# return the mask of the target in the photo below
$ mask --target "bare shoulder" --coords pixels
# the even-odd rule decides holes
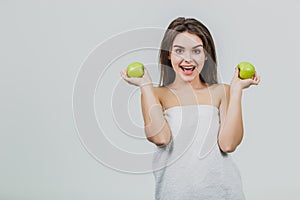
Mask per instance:
[[[170,94],[170,89],[168,87],[164,86],[154,86],[153,89],[154,87],[154,92],[157,96],[158,97],[162,97],[168,94],[169,92]]]
[[[165,92],[165,87],[159,86],[154,86],[153,89],[154,95],[155,95],[158,100],[159,98],[160,103],[163,96],[164,90]]]
[[[220,107],[224,102],[227,102],[229,96],[230,86],[230,85],[221,83],[223,84],[214,84],[209,86],[210,93],[212,94],[215,100],[216,106],[217,104],[220,109]]]
[[[166,86],[156,86],[155,88],[154,86],[154,90],[155,96],[159,99],[161,106],[162,104],[163,109],[167,108],[168,107],[172,106],[172,105],[177,103],[176,100],[176,98],[174,98],[174,95],[170,89]]]
[[[222,97],[227,94],[228,94],[228,93],[230,89],[230,85],[228,84],[214,84],[210,86],[212,91],[217,95],[221,97]]]
[[[165,89],[165,87],[159,86],[154,86],[153,89],[154,93],[156,96],[156,97],[160,98],[162,95]]]
[[[228,103],[229,103],[230,93],[230,85],[228,84],[219,84],[218,89],[218,95],[220,99],[220,110],[223,114],[227,109]]]

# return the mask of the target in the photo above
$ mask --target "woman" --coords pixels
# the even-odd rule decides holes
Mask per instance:
[[[241,103],[243,89],[259,83],[260,79],[257,73],[250,79],[240,80],[239,75],[239,70],[235,68],[235,73],[230,85],[218,83],[217,76],[216,53],[213,39],[208,29],[200,22],[195,19],[179,17],[170,24],[162,40],[160,53],[161,75],[159,87],[154,87],[147,70],[142,78],[128,78],[125,70],[120,75],[129,83],[140,87],[141,93],[142,110],[145,128],[145,133],[149,141],[156,145],[157,150],[153,158],[154,173],[156,184],[155,198],[161,200],[226,199],[231,200],[244,199],[240,175],[229,153],[234,151],[241,142],[243,137],[243,127]]]

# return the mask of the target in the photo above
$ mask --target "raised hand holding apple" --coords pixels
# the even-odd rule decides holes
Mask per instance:
[[[255,68],[251,63],[247,62],[241,62],[235,69],[235,73],[233,78],[231,82],[231,90],[241,91],[241,90],[249,87],[252,85],[258,85],[260,81],[260,78],[255,70]]]
[[[124,80],[130,84],[140,87],[146,86],[147,85],[152,84],[152,80],[147,70],[142,63],[138,62],[134,62],[127,66],[126,70],[122,71],[121,70],[121,75]]]

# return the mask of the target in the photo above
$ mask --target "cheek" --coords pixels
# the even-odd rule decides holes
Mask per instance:
[[[183,58],[179,55],[173,54],[171,55],[171,59],[177,61],[182,59]]]
[[[195,56],[194,59],[196,61],[199,63],[204,63],[206,61],[206,57],[203,53],[202,55]]]
[[[174,66],[175,63],[175,65],[181,62],[182,60],[182,58],[180,56],[176,55],[171,55],[171,62]]]

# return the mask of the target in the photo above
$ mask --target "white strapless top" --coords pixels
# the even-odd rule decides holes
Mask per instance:
[[[166,109],[164,113],[172,134],[172,139],[168,145],[164,147],[157,147],[153,157],[153,171],[155,179],[155,196],[156,200],[240,200],[245,199],[242,189],[242,184],[239,171],[232,159],[230,155],[221,152],[217,143],[220,122],[219,119],[219,111],[217,107],[210,105],[197,104],[197,105],[176,106]]]

